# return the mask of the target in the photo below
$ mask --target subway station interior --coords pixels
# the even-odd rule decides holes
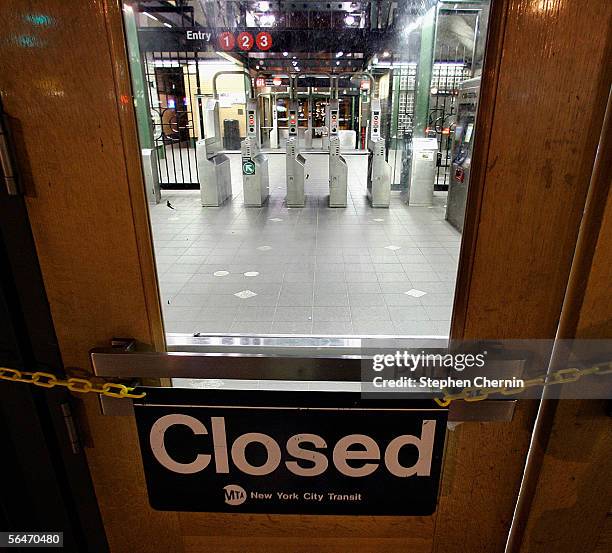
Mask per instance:
[[[472,1],[413,0],[348,2],[292,1],[187,1],[143,0],[124,5],[124,18],[165,328],[168,334],[212,335],[217,334],[325,336],[448,336],[463,225],[490,0]]]

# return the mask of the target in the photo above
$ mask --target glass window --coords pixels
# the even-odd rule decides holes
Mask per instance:
[[[409,0],[394,2],[326,2],[189,1],[178,3],[149,0],[124,4],[126,32],[165,325],[170,335],[289,335],[298,337],[445,336],[449,334],[474,135],[489,1],[461,2]]]

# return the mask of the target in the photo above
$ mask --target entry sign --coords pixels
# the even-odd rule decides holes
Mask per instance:
[[[242,161],[242,170],[244,175],[254,175],[255,173],[255,164],[252,160],[248,159]]]
[[[358,393],[243,391],[149,388],[145,399],[135,401],[135,413],[150,503],[153,508],[166,511],[310,514],[377,515],[430,515],[436,508],[447,415],[448,411],[427,400],[408,403],[404,400],[361,400]]]

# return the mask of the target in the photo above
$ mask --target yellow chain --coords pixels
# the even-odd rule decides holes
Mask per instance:
[[[492,394],[500,394],[506,396],[510,396],[519,394],[531,387],[556,385],[578,381],[581,377],[593,374],[601,375],[605,374],[612,373],[612,362],[609,363],[584,369],[572,368],[558,370],[543,376],[531,379],[525,381],[523,386],[519,388],[511,388],[505,387],[491,388],[469,387],[455,394],[447,394],[445,391],[442,398],[434,398],[437,404],[443,407],[450,405],[451,401],[462,400],[469,402],[481,401],[488,398]]]
[[[434,398],[438,405],[445,407],[455,400],[463,400],[469,402],[475,402],[487,399],[490,395],[498,393],[505,396],[510,396],[519,394],[531,387],[556,385],[578,381],[581,377],[593,374],[602,375],[612,373],[612,363],[583,369],[571,368],[558,370],[547,375],[527,380],[521,388],[510,388],[506,387],[490,388],[469,387],[456,394],[444,393],[443,398]],[[94,393],[117,398],[131,398],[135,399],[145,397],[146,393],[136,394],[130,393],[136,388],[117,383],[108,382],[97,388],[92,381],[86,379],[73,377],[63,380],[50,373],[41,371],[33,372],[21,371],[5,367],[0,367],[0,379],[15,382],[29,383],[40,387],[51,388],[58,386],[63,386],[75,393]]]
[[[74,377],[64,380],[51,373],[41,371],[33,372],[22,371],[5,367],[0,367],[0,379],[15,382],[20,382],[32,384],[36,386],[47,388],[52,388],[56,386],[62,386],[73,392],[80,393],[94,393],[117,398],[143,398],[147,393],[136,394],[130,393],[136,388],[117,383],[107,382],[98,387],[91,381],[87,379]]]

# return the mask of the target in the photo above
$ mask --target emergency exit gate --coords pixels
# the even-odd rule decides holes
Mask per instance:
[[[201,106],[202,98],[195,96],[200,93],[199,54],[195,52],[168,51],[170,52],[146,52],[142,57],[152,124],[154,148],[157,154],[157,166],[159,183],[162,189],[199,189],[197,160],[195,150],[195,143],[198,138],[203,136],[203,124]]]

